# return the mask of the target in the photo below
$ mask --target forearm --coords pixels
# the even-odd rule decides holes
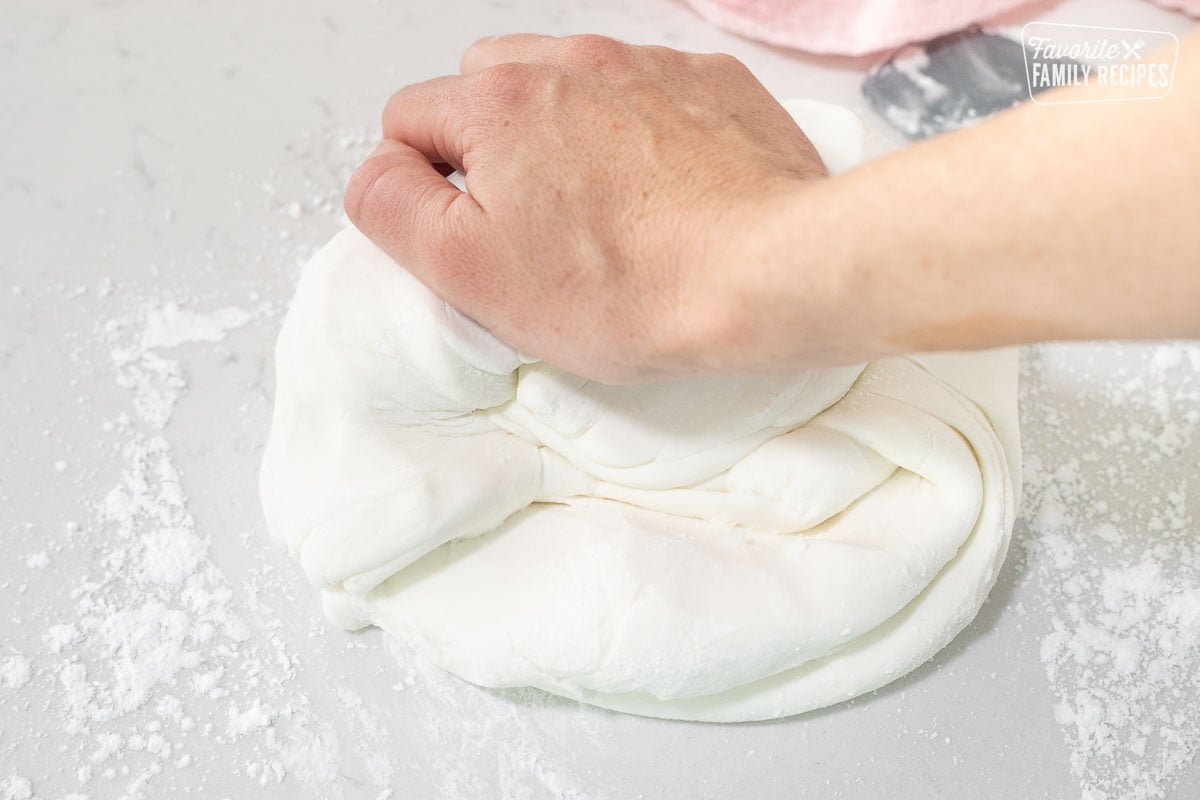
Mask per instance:
[[[1200,336],[1200,140],[1195,131],[1200,100],[1200,45],[1195,34],[1185,41],[1171,97],[1148,102],[1024,107],[973,129],[920,144],[837,177],[825,179],[819,156],[791,118],[744,66],[729,57],[629,46],[602,37],[518,35],[480,40],[463,57],[463,73],[402,88],[384,111],[384,141],[356,172],[346,192],[346,213],[358,228],[442,298],[524,353],[590,378],[612,382],[731,372],[807,369],[913,351],[991,347],[1041,339]],[[461,192],[443,178],[445,164],[464,172],[468,191]]]
[[[798,263],[795,253],[814,253],[820,266],[839,277],[830,302],[857,309],[857,345],[865,358],[899,352],[980,348],[1054,339],[1200,337],[1200,136],[1196,131],[1200,101],[1200,49],[1195,34],[1184,40],[1173,91],[1167,98],[1152,101],[1024,106],[977,127],[921,143],[837,177],[797,188],[782,214],[794,222],[776,225],[777,251],[795,269],[811,269],[814,262]],[[771,319],[786,328],[786,308],[802,307],[788,296],[785,273],[776,270]]]

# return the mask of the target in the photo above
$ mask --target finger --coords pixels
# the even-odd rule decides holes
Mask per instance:
[[[420,273],[442,259],[463,231],[470,215],[463,213],[473,200],[446,180],[423,155],[411,147],[393,140],[384,140],[352,176],[344,196],[344,207],[351,222],[379,247],[423,279]]]
[[[461,59],[460,70],[463,75],[472,74],[497,64],[516,62],[533,62],[543,60],[556,43],[561,40],[557,37],[535,34],[511,34],[489,37],[478,40],[468,47]]]
[[[463,78],[456,76],[446,76],[407,86],[394,93],[386,105],[382,117],[384,139],[392,139],[407,145],[421,154],[429,162],[450,164],[461,171],[467,145],[464,141],[464,132],[467,127],[466,118],[471,106],[466,100],[467,88]]]

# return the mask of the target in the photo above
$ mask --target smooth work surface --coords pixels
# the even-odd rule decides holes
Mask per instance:
[[[796,719],[735,726],[673,723],[616,715],[526,690],[480,691],[388,647],[376,630],[351,635],[328,625],[297,567],[265,536],[254,483],[271,407],[271,346],[302,261],[341,226],[340,191],[353,166],[371,147],[383,101],[399,85],[456,70],[460,51],[476,37],[507,31],[582,32],[740,56],[778,97],[809,96],[848,104],[868,118],[876,153],[896,142],[865,109],[857,90],[869,60],[816,60],[725,35],[670,0],[465,0],[453,3],[246,3],[214,2],[16,2],[0,12],[0,521],[0,798],[621,798],[1034,798],[1200,797],[1198,697],[1200,690],[1200,347],[1045,346],[1024,351],[1022,410],[1028,484],[1010,558],[979,620],[933,662],[874,695]],[[1181,30],[1187,21],[1143,3],[1078,3],[1034,11],[1042,19]]]

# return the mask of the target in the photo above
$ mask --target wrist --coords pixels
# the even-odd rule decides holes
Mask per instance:
[[[705,278],[693,287],[687,307],[693,320],[699,322],[692,332],[696,350],[704,353],[705,371],[724,373],[806,369],[859,362],[889,354],[878,326],[878,317],[862,302],[863,260],[868,254],[861,231],[853,230],[851,217],[835,199],[840,192],[839,178],[800,179],[782,175],[760,190],[750,202],[737,203],[708,237]]]

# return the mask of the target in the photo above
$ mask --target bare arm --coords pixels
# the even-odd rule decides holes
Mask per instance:
[[[792,298],[783,272],[796,261],[786,253],[826,251],[836,264],[847,306],[855,299],[863,310],[864,351],[877,355],[900,352],[979,348],[1055,339],[1200,338],[1200,134],[1200,36],[1185,38],[1172,94],[1162,99],[1138,102],[1025,105],[980,126],[913,146],[839,177],[796,188],[789,204],[766,220],[763,259],[770,277],[755,304],[772,309],[761,318],[764,328],[786,329]],[[1094,88],[1064,90],[1056,99],[1083,99],[1095,94]],[[814,225],[796,225],[798,219],[820,220]],[[804,351],[781,359],[808,357]]]
[[[1022,107],[970,130],[949,134],[828,179],[808,140],[745,69],[733,59],[627,46],[598,37],[513,36],[479,42],[464,56],[464,74],[406,87],[393,97],[384,116],[385,143],[354,175],[345,202],[352,221],[441,295],[522,350],[582,374],[614,382],[685,374],[810,367],[912,351],[991,347],[1046,339],[1200,337],[1200,138],[1194,132],[1200,106],[1200,37],[1183,40],[1174,89],[1167,99],[1142,102]],[[446,163],[465,172],[469,194],[459,193],[432,165]]]

